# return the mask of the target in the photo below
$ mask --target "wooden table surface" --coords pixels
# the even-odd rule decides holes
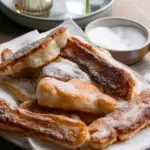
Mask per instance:
[[[131,19],[133,19],[145,25],[150,29],[150,0],[116,0],[116,1],[115,5],[111,14],[112,16],[127,17]]]
[[[142,23],[148,27],[150,30],[150,0],[116,0],[116,2],[113,9],[111,14],[109,15],[113,16],[126,17],[133,19]],[[16,24],[9,19],[0,12],[0,43],[2,43],[10,40],[31,30],[31,29],[26,28]],[[5,149],[19,150],[19,148],[15,146],[0,138],[0,147],[1,149]]]

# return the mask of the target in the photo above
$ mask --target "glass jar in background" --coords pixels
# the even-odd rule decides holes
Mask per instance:
[[[29,15],[40,17],[48,17],[50,12],[50,10],[53,4],[53,0],[13,0],[14,4],[15,7],[17,12],[19,13],[23,13]]]
[[[80,16],[88,14],[92,12],[94,12],[98,10],[103,7],[104,3],[105,5],[104,0],[62,0],[66,2],[65,4],[67,5],[65,6],[68,14],[74,17]]]

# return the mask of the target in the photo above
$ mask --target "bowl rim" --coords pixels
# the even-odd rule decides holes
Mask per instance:
[[[16,15],[26,18],[31,19],[43,21],[53,21],[60,22],[64,21],[64,17],[63,19],[46,18],[38,17],[25,14],[21,13],[18,13],[14,10],[16,9],[12,9],[7,6],[4,2],[0,0],[0,6],[3,7]],[[114,5],[112,4],[114,4],[116,0],[110,0],[108,4],[101,8],[97,10],[86,15],[81,16],[73,18],[72,19],[76,21],[88,18],[95,15],[96,14],[100,13],[104,11],[110,7]],[[65,18],[65,19],[69,19],[70,18]]]
[[[138,25],[142,28],[147,32],[147,35],[145,44],[142,44],[144,45],[140,47],[135,49],[124,50],[110,49],[102,46],[96,45],[110,51],[115,52],[123,52],[136,51],[144,48],[150,44],[150,31],[147,26],[146,26],[141,23],[140,23],[137,21],[136,20],[125,17],[115,17],[111,16],[113,17],[105,17],[97,19],[89,23],[85,28],[85,33],[88,39],[91,41],[88,35],[89,30],[90,26],[91,26],[96,23],[101,21],[114,20],[119,20],[119,21],[123,20],[128,21],[134,23]],[[96,44],[92,42],[95,46]]]

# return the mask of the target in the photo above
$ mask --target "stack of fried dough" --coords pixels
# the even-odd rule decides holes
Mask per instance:
[[[1,85],[8,89],[16,98],[21,104],[17,108],[13,106],[0,97],[0,130],[15,132],[19,132],[26,135],[52,142],[66,148],[73,149],[84,149],[88,148],[100,150],[116,142],[125,140],[134,135],[142,129],[148,126],[150,119],[150,90],[146,90],[139,93],[137,91],[137,80],[132,71],[112,58],[110,54],[105,50],[93,47],[92,46],[69,34],[69,29],[65,27],[60,27],[44,38],[37,41],[14,53],[13,50],[7,49],[3,50],[1,54],[2,62],[0,65],[0,71]],[[117,104],[120,99],[128,102],[119,108]]]

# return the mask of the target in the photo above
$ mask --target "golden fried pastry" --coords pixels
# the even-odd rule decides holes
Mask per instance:
[[[75,120],[59,115],[43,114],[33,113],[19,108],[15,108],[9,105],[5,100],[1,99],[0,100],[0,130],[16,132],[20,132],[27,135],[27,136],[31,136],[39,138],[43,140],[47,140],[55,143],[59,145],[63,146],[67,148],[74,149],[83,145],[83,144],[86,140],[88,136],[88,130],[86,126],[83,122]]]
[[[54,78],[62,81],[69,81],[71,79],[75,78],[89,82],[91,82],[91,81],[88,75],[79,68],[78,65],[66,59],[59,57],[58,59],[53,62],[50,63],[43,68],[41,74],[41,78],[48,77]]]
[[[1,53],[1,60],[2,62],[6,61],[9,57],[11,57],[12,54],[13,56],[13,51],[10,49],[4,49]]]
[[[21,75],[21,77],[30,78],[39,78],[40,74],[42,69],[40,68],[33,69],[27,68],[29,69],[24,69],[21,73],[13,75],[14,76],[20,77]],[[1,53],[1,61],[4,62],[5,61],[14,54],[13,50],[9,49],[4,49]],[[4,75],[3,78],[5,78]]]
[[[92,79],[93,80],[101,85],[106,93],[112,96],[126,100],[132,100],[136,93],[137,83],[136,84],[136,79],[131,71],[123,65],[118,62],[111,57],[112,56],[102,50],[95,48],[88,44],[83,42],[78,39],[74,37],[69,37],[67,43],[65,47],[61,49],[61,56],[70,60],[76,63],[85,69],[83,70],[88,73]]]
[[[51,113],[49,114],[62,115],[76,120],[80,120],[82,121],[87,125],[91,124],[93,121],[101,117],[102,117],[102,115],[89,113],[78,111],[71,111],[60,109],[50,108],[46,108],[42,107],[38,104],[37,100],[33,100],[35,101],[26,101],[20,105],[20,108],[25,109],[32,112],[37,113],[42,113],[47,114]]]
[[[26,101],[35,100],[36,98],[36,93],[37,83],[38,79],[36,78],[27,78],[19,76],[17,78],[17,76],[15,77],[9,77],[5,79],[1,80],[2,84],[14,95],[17,99],[18,100],[22,102]]]
[[[69,36],[68,29],[63,27],[61,27],[57,29],[45,38],[39,40],[31,44],[20,50],[19,50],[10,57],[7,60],[0,64],[0,75],[12,75],[18,73],[19,73],[25,69],[32,68],[38,68],[43,66],[57,58],[60,53],[60,48],[64,47],[66,44],[68,36]]]
[[[117,110],[103,118],[101,118],[93,122],[89,127],[89,131],[90,137],[88,141],[89,146],[95,149],[102,149],[106,147],[119,140],[125,140],[132,136],[133,136],[142,129],[146,127],[146,126],[150,124],[150,89],[149,89],[142,92],[137,97],[136,96],[134,101],[132,101],[125,105],[121,108]]]
[[[116,109],[116,101],[112,98],[102,93],[101,90],[94,85],[90,83],[75,78],[70,80],[67,82],[61,81],[53,78],[47,77],[40,79],[37,89],[36,95],[38,100],[39,105],[44,106],[42,107],[56,108],[60,108],[68,110],[77,110],[85,112],[98,113],[106,113],[111,112]]]

